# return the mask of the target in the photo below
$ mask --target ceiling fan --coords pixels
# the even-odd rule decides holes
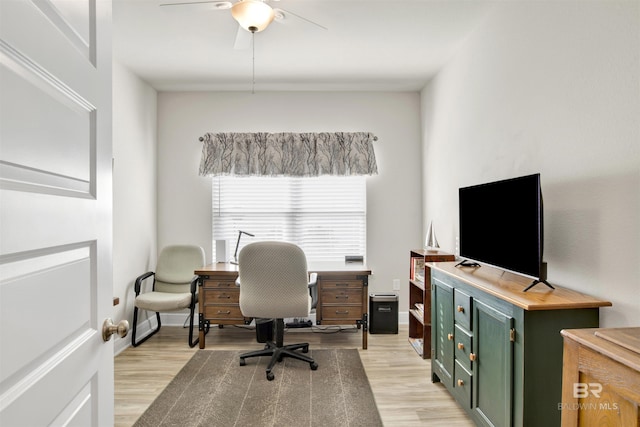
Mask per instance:
[[[216,10],[231,10],[231,14],[239,25],[234,45],[234,49],[241,49],[248,48],[251,43],[251,34],[265,30],[274,20],[277,22],[282,22],[290,16],[300,19],[327,31],[327,28],[319,24],[292,12],[279,8],[272,8],[269,3],[274,2],[278,2],[280,0],[237,0],[236,2],[226,1],[204,0],[202,1],[196,1],[160,4],[160,6],[167,7],[205,7]]]

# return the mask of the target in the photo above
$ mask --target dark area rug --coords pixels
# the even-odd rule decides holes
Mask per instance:
[[[247,359],[246,366],[239,366],[239,356],[243,351],[199,350],[137,421],[134,427],[159,426],[319,426],[383,426],[381,421],[370,386],[357,350],[353,349],[310,349],[308,354],[315,359],[319,366],[316,371],[310,370],[308,363],[286,358],[273,369],[276,378],[272,381],[266,380],[265,369],[268,361],[266,357]]]

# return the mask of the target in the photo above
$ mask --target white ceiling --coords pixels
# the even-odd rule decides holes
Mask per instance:
[[[203,0],[113,0],[114,57],[159,91],[184,90],[252,90],[252,55],[255,55],[255,91],[283,90],[418,91],[451,56],[457,47],[475,28],[495,2],[468,0],[270,0],[270,6],[288,11],[324,26],[326,30],[292,15],[286,15],[284,20],[273,22],[265,31],[255,34],[255,54],[251,48],[233,49],[238,26],[228,10],[217,10],[208,5],[161,7],[160,4]]]

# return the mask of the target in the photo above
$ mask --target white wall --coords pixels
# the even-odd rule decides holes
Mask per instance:
[[[114,160],[113,181],[113,295],[120,298],[120,304],[114,307],[113,318],[115,322],[125,319],[132,322],[134,292],[133,284],[136,277],[155,268],[157,239],[156,202],[156,186],[157,94],[155,90],[119,63],[114,62],[113,71],[113,154]],[[126,347],[130,339],[129,335],[123,340],[116,341],[116,352]]]
[[[614,307],[601,309],[601,325],[606,327],[640,325],[640,57],[640,2],[505,2],[473,33],[451,61],[422,92],[422,113],[424,149],[424,227],[433,219],[440,245],[446,250],[455,251],[458,226],[457,191],[459,187],[537,172],[541,172],[545,219],[545,259],[549,265],[549,282],[612,301]]]
[[[369,282],[369,292],[391,292],[393,279],[401,279],[402,287],[399,309],[405,311],[408,304],[407,282],[409,249],[421,246],[422,237],[421,185],[420,99],[418,93],[360,93],[274,92],[262,93],[201,92],[197,93],[159,93],[158,98],[158,247],[179,243],[194,243],[203,246],[207,253],[207,260],[211,262],[211,179],[198,176],[201,148],[198,138],[207,132],[271,132],[370,131],[380,138],[374,145],[380,174],[367,179],[367,263],[374,273]]]

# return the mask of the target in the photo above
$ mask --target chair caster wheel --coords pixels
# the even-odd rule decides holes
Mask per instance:
[[[218,327],[219,329],[223,329],[224,327],[224,325],[223,324],[219,324]]]
[[[244,359],[240,359],[240,366],[244,366],[246,365],[246,361]]]
[[[310,366],[311,370],[315,370],[314,371],[318,369],[318,364],[315,362],[311,363]]]
[[[273,373],[272,372],[268,372],[266,375],[267,380],[270,381],[274,380],[275,377]]]

